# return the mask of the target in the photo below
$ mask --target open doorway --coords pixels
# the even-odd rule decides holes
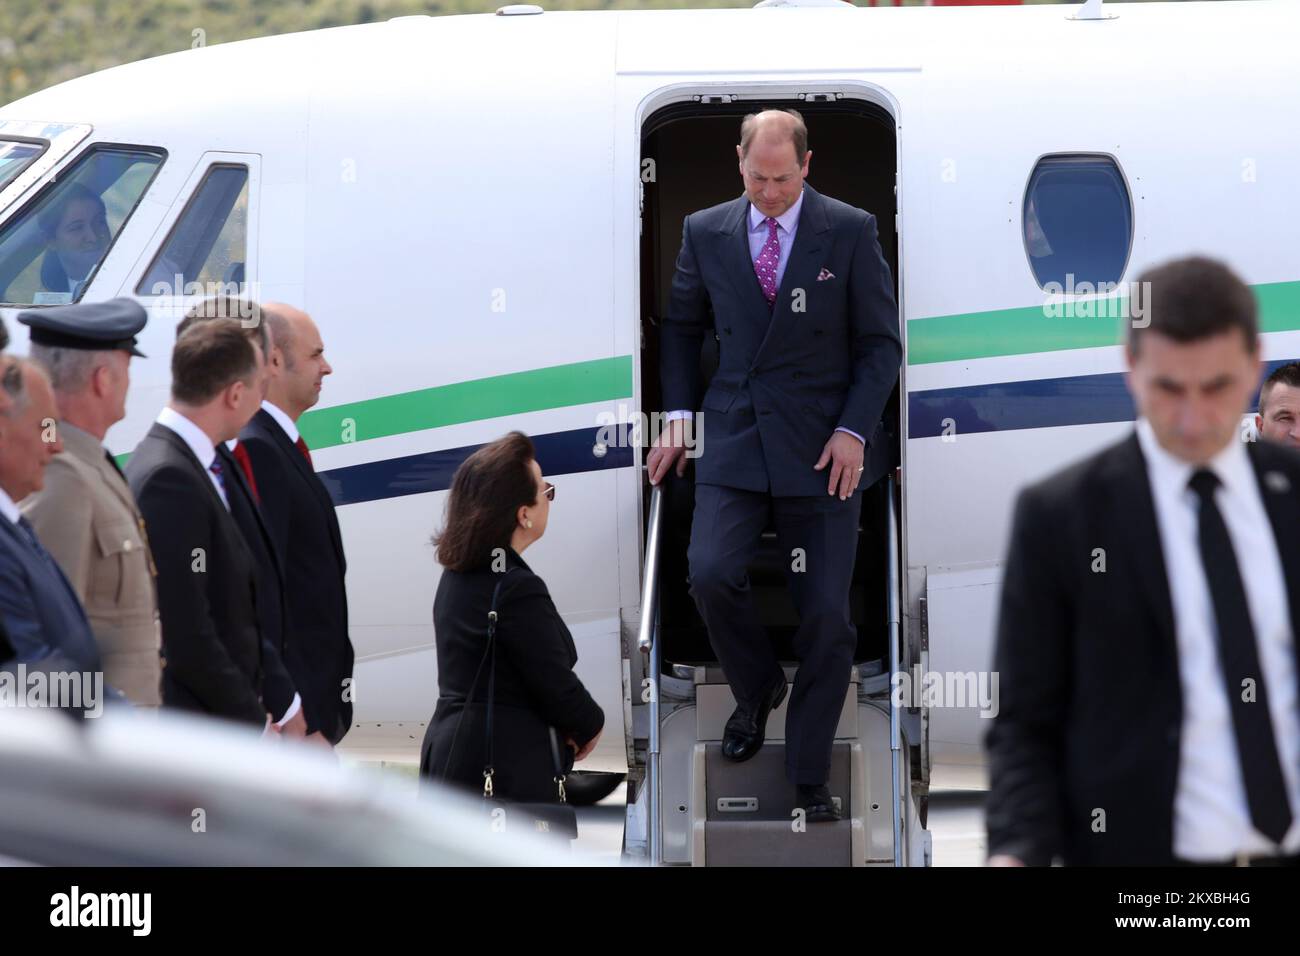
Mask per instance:
[[[645,411],[662,411],[659,371],[659,327],[667,305],[685,215],[737,197],[743,190],[734,155],[744,115],[767,108],[795,108],[807,123],[812,158],[807,182],[820,192],[876,215],[880,242],[898,293],[898,239],[895,229],[896,140],[894,119],[884,108],[865,100],[843,98],[822,102],[777,98],[724,103],[692,102],[672,104],[649,115],[642,132],[642,160],[654,159],[655,180],[644,184],[641,245],[642,406]],[[670,475],[665,484],[660,573],[660,638],[665,666],[717,662],[688,589],[687,553],[694,503],[693,469],[681,481]],[[859,635],[855,658],[863,677],[887,669],[887,487],[883,480],[865,491],[851,599],[852,616]],[[791,642],[799,624],[783,571],[788,557],[781,554],[770,528],[750,569],[750,583],[759,612],[781,661],[795,661]],[[883,414],[892,463],[899,463],[899,410],[897,386]],[[706,336],[699,375],[706,385],[718,361],[716,336]]]

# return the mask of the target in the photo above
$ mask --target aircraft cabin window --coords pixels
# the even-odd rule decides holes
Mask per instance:
[[[220,294],[226,284],[244,282],[248,217],[248,167],[239,165],[219,164],[211,167],[187,204],[136,291],[141,296],[159,295]]]
[[[7,305],[55,305],[78,301],[166,157],[163,151],[129,147],[94,146],[41,190],[33,201],[0,229],[0,301]]]
[[[42,141],[0,140],[0,191],[6,187],[28,166],[46,150],[48,144]]]
[[[1051,282],[1058,285],[1052,291],[1069,293],[1085,282],[1084,291],[1120,281],[1131,250],[1133,214],[1129,191],[1115,161],[1109,157],[1076,154],[1048,156],[1039,160],[1030,178],[1024,202],[1023,233],[1027,257],[1038,284],[1046,289]]]

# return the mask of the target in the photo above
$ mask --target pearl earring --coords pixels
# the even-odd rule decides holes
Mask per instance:
[[[525,528],[531,529],[533,526],[531,519],[525,519]]]

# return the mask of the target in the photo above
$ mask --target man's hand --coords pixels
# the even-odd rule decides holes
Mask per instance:
[[[297,713],[290,719],[279,726],[279,732],[283,737],[300,739],[305,737],[307,732],[305,718],[301,706]]]
[[[567,737],[565,742],[575,750],[575,763],[585,759],[594,749],[603,731],[603,727],[593,738],[580,748],[576,742],[572,737]]]
[[[647,458],[647,471],[651,485],[657,485],[675,463],[678,477],[683,477],[687,462],[684,443],[685,419],[676,419],[669,422],[667,427],[657,438]]]
[[[833,495],[838,493],[841,500],[845,499],[856,490],[862,474],[865,449],[863,443],[853,436],[845,432],[836,431],[826,444],[818,461],[814,466],[815,470],[823,470],[828,463],[833,463],[830,472],[828,484],[828,494]]]

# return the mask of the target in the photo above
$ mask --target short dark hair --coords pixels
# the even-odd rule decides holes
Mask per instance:
[[[808,131],[802,115],[794,109],[787,108],[773,111],[784,113],[794,118],[794,124],[791,131],[797,161],[802,165],[806,156],[808,145]],[[757,113],[752,113],[745,116],[742,121],[740,145],[742,158],[747,157],[754,136],[757,130]]]
[[[1264,413],[1268,395],[1275,385],[1284,385],[1295,388],[1300,388],[1300,362],[1290,362],[1280,366],[1267,376],[1260,391],[1258,412],[1262,417]]]
[[[1142,336],[1148,332],[1156,332],[1183,344],[1210,338],[1235,328],[1241,331],[1247,351],[1253,353],[1258,347],[1257,305],[1252,290],[1224,263],[1201,255],[1173,260],[1145,271],[1136,280],[1142,290],[1148,322],[1143,328],[1129,322],[1127,345],[1130,356],[1138,355]]]
[[[539,496],[538,486],[529,464],[535,457],[535,448],[530,438],[517,430],[478,449],[462,462],[453,476],[443,530],[433,538],[439,562],[450,570],[465,571],[483,568],[491,563],[496,549],[509,547],[516,524],[516,511],[521,506],[535,503]]]
[[[247,382],[255,372],[258,364],[255,350],[248,334],[249,330],[242,327],[238,319],[213,319],[194,323],[178,339],[173,349],[171,364],[172,381],[171,394],[175,400],[190,405],[204,405],[235,381]]]
[[[215,319],[237,319],[249,339],[261,349],[263,356],[269,356],[270,341],[261,307],[256,302],[227,295],[220,295],[210,297],[192,306],[176,328],[177,340],[197,322]]]

